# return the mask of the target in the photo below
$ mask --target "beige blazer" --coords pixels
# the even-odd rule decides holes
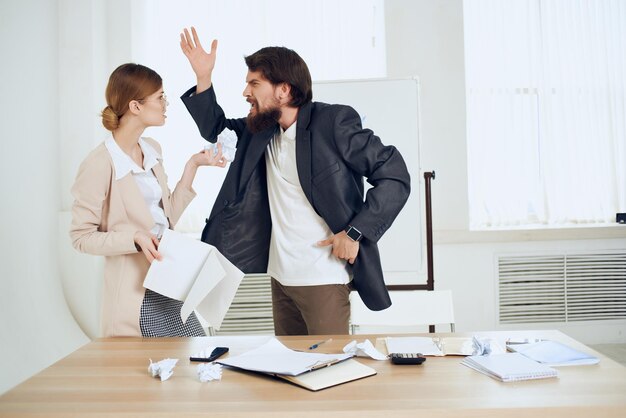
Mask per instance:
[[[142,285],[149,266],[147,259],[135,246],[134,235],[137,230],[150,231],[154,224],[153,218],[131,173],[115,181],[114,165],[107,147],[102,143],[88,155],[79,168],[72,191],[75,200],[72,207],[72,221],[70,232],[73,245],[79,251],[90,254],[105,256],[104,281],[101,321],[103,335],[107,337],[118,336],[141,336],[139,323],[140,309],[145,290]],[[175,225],[183,211],[195,196],[195,192],[178,185],[171,194],[161,160],[152,169],[162,189],[162,204],[171,229]],[[157,142],[149,138],[144,138],[160,155],[161,149]]]

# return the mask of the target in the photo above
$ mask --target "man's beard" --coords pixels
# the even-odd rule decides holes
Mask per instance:
[[[256,113],[256,115],[249,114],[247,117],[247,126],[251,133],[255,134],[262,131],[275,126],[278,122],[281,116],[282,116],[282,112],[279,107],[273,107],[268,110]]]

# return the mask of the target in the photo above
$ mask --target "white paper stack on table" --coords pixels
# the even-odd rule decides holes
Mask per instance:
[[[546,340],[532,343],[512,344],[507,345],[507,350],[519,353],[535,361],[551,366],[593,365],[599,362],[599,358],[574,349],[561,343],[554,341]]]
[[[170,298],[184,302],[181,311],[181,317],[183,324],[195,309],[212,327],[219,329],[238,288],[244,274],[231,263],[214,247],[203,242],[168,229],[164,233],[158,249],[163,257],[161,261],[156,260],[152,262],[143,284],[146,288]]]

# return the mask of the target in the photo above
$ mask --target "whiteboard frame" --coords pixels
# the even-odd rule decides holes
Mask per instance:
[[[380,137],[385,145],[393,145],[398,148],[407,162],[407,166],[411,175],[411,194],[407,203],[392,226],[381,239],[379,245],[386,285],[421,285],[427,282],[427,260],[424,183],[421,161],[422,150],[421,137],[421,121],[420,82],[417,76],[403,78],[381,78],[317,81],[313,82],[313,100],[333,104],[344,104],[352,107],[362,116],[364,127],[372,129],[376,135]],[[416,148],[417,154],[416,159],[405,154],[402,148],[411,149],[411,145],[392,140],[394,136],[387,133],[398,129],[394,127],[386,128],[379,123],[372,124],[361,112],[366,113],[377,106],[389,106],[396,98],[377,95],[370,101],[364,103],[358,99],[353,99],[345,95],[345,87],[364,85],[373,83],[382,86],[389,83],[408,82],[414,85],[414,95],[409,92],[401,99],[410,101],[416,110],[414,117],[406,121],[406,127],[415,129],[417,144]],[[407,248],[406,256],[410,257],[410,247],[416,244],[419,248],[417,254],[418,265],[413,268],[397,268],[389,264],[389,260],[396,257],[397,249]],[[407,227],[402,223],[408,223],[409,228],[416,226],[418,230],[414,241],[405,238],[399,243],[394,240]],[[410,213],[413,209],[418,213],[417,225],[410,223]],[[340,86],[342,91],[335,96],[327,90],[333,86]],[[401,118],[388,120],[396,125],[401,124]],[[317,95],[318,87],[325,89],[323,93]],[[415,161],[411,165],[408,161]]]

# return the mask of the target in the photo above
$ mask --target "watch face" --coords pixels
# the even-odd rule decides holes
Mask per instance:
[[[361,239],[362,235],[357,229],[351,226],[347,229],[347,231],[346,232],[348,236],[349,237],[354,241],[358,241]]]

